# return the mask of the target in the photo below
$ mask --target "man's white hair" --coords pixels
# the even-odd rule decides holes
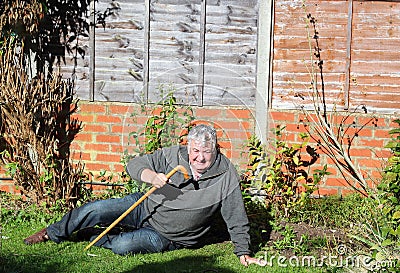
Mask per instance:
[[[207,145],[205,144],[210,143],[213,149],[213,151],[215,151],[217,147],[217,136],[215,128],[212,127],[204,124],[199,124],[194,127],[189,131],[187,139],[188,139],[188,146],[190,147],[191,142],[194,141],[198,141],[202,143],[202,145]]]

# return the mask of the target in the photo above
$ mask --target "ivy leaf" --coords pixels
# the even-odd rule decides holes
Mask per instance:
[[[385,247],[393,244],[395,242],[389,239],[385,239],[382,243],[382,247]]]
[[[392,219],[395,220],[400,219],[400,211],[397,211],[393,214]]]

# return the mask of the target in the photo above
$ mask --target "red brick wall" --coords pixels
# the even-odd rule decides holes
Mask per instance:
[[[353,114],[346,124],[351,124],[354,122],[355,128],[351,128],[347,131],[349,136],[353,136],[355,131],[361,129],[358,133],[358,137],[354,137],[350,154],[353,162],[359,169],[370,186],[373,187],[380,182],[381,176],[381,172],[387,161],[386,159],[391,156],[390,150],[384,147],[390,138],[388,131],[398,126],[392,121],[398,117],[395,115],[373,114]],[[304,114],[298,111],[275,111],[270,112],[272,125],[286,125],[286,138],[289,143],[300,142],[299,132],[306,132],[303,125],[300,121],[304,119]],[[321,158],[312,168],[321,168],[324,164],[328,164],[328,170],[331,174],[323,182],[318,193],[322,195],[335,194],[348,194],[350,190],[343,177],[338,170],[331,159],[321,153]],[[340,121],[344,116],[338,115],[336,120]],[[317,147],[316,143],[311,140],[310,145]],[[355,182],[353,185],[358,186]],[[312,123],[307,126],[312,126]]]
[[[148,118],[140,115],[140,106],[136,104],[120,103],[110,103],[100,102],[98,103],[82,102],[78,105],[80,110],[76,117],[83,122],[83,131],[79,134],[74,142],[72,147],[75,152],[74,159],[81,157],[86,164],[88,170],[96,171],[105,170],[113,172],[122,172],[123,166],[120,162],[123,151],[127,150],[131,151],[135,150],[133,144],[128,144],[128,134],[141,129]],[[193,108],[197,122],[203,122],[213,124],[218,130],[218,135],[222,151],[238,165],[244,165],[246,159],[241,156],[245,144],[244,140],[252,134],[254,126],[254,118],[251,111],[243,108],[226,108],[222,109],[214,107]],[[131,118],[131,113],[137,113],[135,119]]]
[[[76,117],[83,122],[83,130],[78,135],[72,146],[75,160],[81,158],[85,164],[87,172],[97,173],[104,170],[108,173],[118,174],[123,170],[123,166],[120,162],[122,154],[125,149],[133,150],[134,146],[128,144],[128,134],[144,124],[146,117],[137,117],[138,123],[134,123],[131,117],[131,113],[138,112],[138,105],[118,103],[103,103],[80,102],[79,111]],[[255,121],[252,110],[241,108],[202,107],[193,109],[197,121],[208,122],[214,124],[218,130],[218,135],[222,150],[234,163],[240,171],[244,170],[247,161],[246,150],[246,140],[254,131]],[[386,115],[375,115],[376,122],[367,124],[360,132],[354,143],[352,154],[355,163],[359,165],[367,181],[379,181],[382,165],[390,154],[388,149],[382,148],[389,139],[388,130],[396,125],[392,121],[396,116]],[[269,117],[269,126],[286,125],[286,138],[289,143],[299,142],[298,133],[305,131],[299,121],[304,118],[303,114],[297,111],[285,111],[271,110]],[[348,192],[348,188],[344,186],[344,180],[328,157],[321,156],[319,163],[315,168],[319,168],[324,164],[328,164],[331,174],[322,184],[319,193],[323,195],[330,194],[344,194]],[[359,125],[367,122],[372,116],[368,114],[357,114],[354,118],[355,124]],[[0,181],[0,190],[15,191],[11,181]]]

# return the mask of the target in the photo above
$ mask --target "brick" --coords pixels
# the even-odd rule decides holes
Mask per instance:
[[[227,138],[230,139],[241,139],[245,140],[251,137],[251,133],[243,130],[244,131],[228,131],[227,134]]]
[[[98,135],[96,136],[96,140],[97,142],[110,143],[121,143],[121,138],[120,136],[110,135]]]
[[[87,162],[86,164],[85,162],[86,170],[96,171],[100,171],[104,170],[108,171],[110,170],[110,166],[109,164],[101,163]]]
[[[232,150],[230,149],[221,149],[221,153],[227,157],[229,159],[233,158],[232,157]]]
[[[218,127],[223,129],[225,131],[242,130],[242,131],[245,129],[240,126],[240,122],[234,121],[215,121],[215,123]]]
[[[387,130],[374,130],[374,137],[376,138],[389,139],[391,138],[388,132],[389,132],[390,128],[385,129]]]
[[[351,194],[357,193],[358,192],[354,190],[349,188],[340,188],[339,193],[342,196],[347,196]]]
[[[351,148],[350,151],[350,156],[353,157],[371,157],[372,155],[372,153],[370,149],[355,148]]]
[[[79,112],[80,114],[87,113],[106,113],[106,106],[102,105],[101,105],[98,103],[79,103]]]
[[[80,150],[82,149],[80,143],[77,142],[79,141],[75,141],[73,142],[72,142],[70,146],[70,150]]]
[[[327,179],[324,185],[324,186],[333,187],[346,187],[347,185],[346,181],[342,178],[333,178],[331,177]]]
[[[390,158],[393,154],[388,150],[380,150],[375,152],[375,156],[380,159],[386,159]]]
[[[286,132],[292,132],[296,134],[296,135],[301,132],[306,132],[306,131],[302,125],[297,123],[298,124],[288,123],[290,124],[286,124],[286,129],[285,127]]]
[[[93,115],[89,115],[85,114],[84,115],[80,114],[74,114],[70,117],[73,119],[76,119],[80,121],[85,123],[88,122],[92,122],[94,121],[94,117]]]
[[[197,119],[191,122],[192,127],[193,126],[200,125],[198,124],[203,124],[207,125],[212,126],[216,129],[221,129],[221,127],[216,123],[215,123],[212,121],[207,120],[203,119]]]
[[[357,119],[358,125],[362,125],[367,124],[367,126],[376,127],[387,127],[386,123],[386,119],[382,118],[368,117],[358,117]]]
[[[121,114],[126,115],[128,113],[134,113],[136,109],[137,110],[141,108],[140,107],[138,108],[132,106],[122,105],[115,105],[113,104],[109,106],[109,110],[111,114]]]
[[[271,116],[273,120],[281,121],[292,122],[292,124],[295,120],[295,115],[293,113],[289,112],[270,112]]]
[[[197,108],[199,109],[195,109],[194,113],[196,117],[200,118],[209,117],[214,117],[212,118],[218,117],[222,117],[223,115],[221,110],[219,109],[215,109]]]
[[[112,163],[120,162],[121,158],[122,155],[117,155],[109,153],[107,154],[97,154],[96,158],[95,159],[96,161]]]
[[[255,117],[252,112],[248,109],[228,109],[224,112],[226,113],[226,118],[229,119],[254,119]]]
[[[75,160],[82,160],[86,161],[91,160],[91,155],[90,153],[82,152],[73,152],[72,154],[72,158]]]
[[[372,170],[371,173],[372,177],[375,181],[376,178],[376,181],[380,181],[377,183],[379,184],[382,179],[383,172],[379,170]],[[382,171],[384,167],[385,166],[382,166]]]
[[[315,195],[320,196],[324,196],[337,195],[338,193],[338,188],[332,188],[322,187],[320,188],[312,194]]]
[[[96,122],[101,123],[121,123],[122,121],[121,117],[116,116],[104,115],[99,115],[97,116],[96,117]]]
[[[112,125],[111,128],[110,132],[113,133],[118,133],[122,134],[124,131],[126,126],[116,125]]]
[[[78,133],[75,137],[75,140],[78,141],[89,142],[93,141],[93,135],[89,133],[83,133],[82,132]]]
[[[218,143],[222,149],[226,150],[228,149],[232,149],[232,143],[228,141],[218,141]]]
[[[121,156],[124,151],[124,148],[120,145],[110,145],[111,147],[110,151],[113,153],[121,153]]]
[[[356,165],[357,167],[357,163],[360,167],[375,168],[379,168],[380,166],[380,162],[378,160],[374,160],[370,158],[368,159],[363,159],[359,158],[355,160]]]
[[[84,145],[84,150],[89,151],[87,150],[94,151],[99,152],[97,151],[104,152],[109,152],[110,150],[110,145],[108,144],[103,144],[89,143]]]
[[[123,164],[114,164],[113,172],[114,171],[119,173],[123,173],[121,172],[125,171],[125,166],[124,168]]]
[[[374,132],[370,129],[365,127],[365,128],[358,127],[356,128],[351,128],[345,129],[345,135],[348,136],[352,137],[357,135],[359,137],[371,137],[373,136],[372,132]]]
[[[93,192],[98,193],[104,192],[106,190],[110,188],[111,187],[99,185],[89,185],[91,184],[87,185],[87,187],[91,189]],[[104,183],[106,183],[105,181]]]
[[[88,124],[85,124],[83,130],[85,132],[108,132],[109,130],[107,125]]]
[[[297,120],[296,118],[294,119],[296,122],[308,124],[313,123],[318,120],[317,116],[314,112],[310,111],[309,111],[305,114],[301,112],[300,111],[297,115]],[[293,114],[294,116],[296,115],[294,114]]]
[[[381,139],[368,139],[360,138],[358,141],[358,146],[365,147],[369,147],[374,148],[378,147],[380,148],[384,146],[384,141]]]
[[[0,191],[8,192],[8,193],[12,192],[12,186],[11,186],[8,184],[0,184]]]
[[[397,117],[394,117],[390,119],[389,126],[390,129],[399,128],[400,128],[398,123],[394,122],[394,120],[399,119],[398,115]]]
[[[254,124],[253,122],[243,121],[241,123],[241,127],[242,127],[246,130],[250,131],[254,131]]]

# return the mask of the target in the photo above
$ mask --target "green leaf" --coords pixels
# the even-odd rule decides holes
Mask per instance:
[[[392,219],[395,220],[400,219],[400,211],[397,211],[393,214]]]
[[[400,128],[395,128],[397,129],[393,129],[389,131],[389,134],[400,134]]]
[[[392,245],[392,244],[395,242],[390,239],[386,239],[382,242],[381,246],[382,244],[382,247],[384,247]]]

